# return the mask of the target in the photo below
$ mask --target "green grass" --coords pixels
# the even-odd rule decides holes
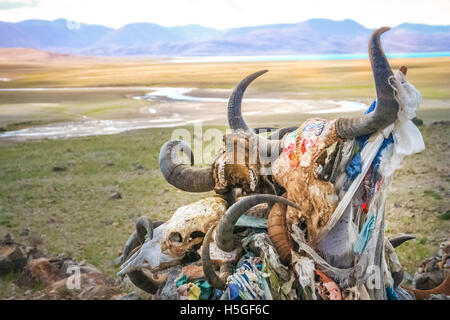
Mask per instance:
[[[134,229],[134,224],[137,218],[143,215],[149,215],[154,219],[167,220],[178,207],[202,198],[206,194],[194,194],[182,192],[169,185],[164,179],[159,171],[158,158],[160,148],[164,142],[170,139],[172,129],[150,129],[130,132],[118,135],[89,137],[64,140],[47,140],[23,143],[16,143],[0,147],[0,236],[10,232],[18,242],[29,242],[36,238],[42,242],[42,247],[47,255],[55,255],[63,252],[69,253],[79,260],[85,259],[113,276],[116,271],[111,263],[119,254],[127,239]],[[24,238],[19,236],[20,231],[26,227],[30,228],[32,237]],[[67,171],[55,172],[51,169],[55,164],[67,166]],[[109,195],[114,192],[121,192],[122,199],[112,200]],[[140,170],[135,169],[134,162],[138,162],[145,168]]]
[[[424,196],[428,196],[433,198],[437,200],[442,200],[442,199],[441,195],[436,192],[433,190],[425,190],[423,193]]]
[[[407,233],[415,235],[417,239],[409,241],[397,248],[397,252],[401,262],[408,272],[413,275],[422,260],[438,252],[440,242],[450,238],[450,222],[447,217],[450,207],[450,198],[441,196],[450,190],[450,182],[448,175],[450,150],[442,146],[442,141],[447,141],[450,137],[450,124],[444,124],[421,127],[426,147],[423,152],[405,158],[400,169],[395,174],[391,192],[388,196],[387,205],[387,235],[392,236],[403,233]]]
[[[440,215],[439,218],[439,219],[444,220],[450,220],[450,211],[447,211],[447,212]]]

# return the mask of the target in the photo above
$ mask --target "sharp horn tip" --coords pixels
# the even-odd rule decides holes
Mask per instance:
[[[384,33],[390,30],[391,28],[386,26],[384,27],[377,28],[376,31],[375,29],[372,36],[379,36]]]
[[[259,75],[259,76],[268,72],[270,70],[263,69],[265,70],[262,70],[256,73]]]
[[[407,234],[405,235],[401,235],[396,237],[389,240],[394,248],[398,247],[400,245],[405,242],[409,240],[415,239],[417,237],[413,235],[409,235]]]

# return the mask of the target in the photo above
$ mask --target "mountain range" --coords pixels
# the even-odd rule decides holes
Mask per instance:
[[[0,22],[0,47],[9,48],[20,47],[37,49],[69,54],[107,56],[204,56],[227,55],[266,55],[313,54],[366,53],[368,40],[372,30],[352,20],[335,21],[326,19],[313,19],[293,24],[277,24],[235,28],[226,30],[220,30],[197,25],[189,25],[173,27],[166,27],[152,23],[132,23],[117,29],[96,25],[71,23],[64,19],[52,20],[28,20],[16,23]],[[383,36],[383,45],[387,52],[417,52],[450,51],[450,26],[435,26],[419,24],[404,23],[394,27]]]

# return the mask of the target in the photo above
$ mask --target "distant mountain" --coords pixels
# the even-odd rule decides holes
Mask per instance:
[[[335,21],[324,19],[314,19],[294,24],[280,24],[244,27],[225,30],[218,30],[197,25],[166,27],[151,23],[135,23],[126,25],[118,29],[114,29],[98,25],[80,24],[72,24],[63,19],[53,21],[37,20],[28,20],[16,23],[0,22],[0,48],[24,47],[71,54],[117,56],[185,56],[230,55],[308,54],[363,53],[367,52],[367,42],[372,30],[365,27],[352,20]],[[385,35],[383,40],[386,51],[393,52],[415,52],[450,51],[450,26],[438,26],[404,23],[395,27]]]
[[[24,48],[0,48],[0,61],[16,62],[29,61],[37,61],[50,60],[54,61],[55,59],[62,60],[76,59],[78,60],[81,58],[78,56],[73,56],[73,55],[57,53],[34,49]],[[84,59],[94,59],[96,58],[90,57],[84,57]]]
[[[0,23],[0,47],[25,47],[38,49],[71,48],[84,48],[94,46],[103,37],[115,30],[104,26],[83,24],[71,26],[64,18],[52,21],[40,20],[28,20],[17,23]]]

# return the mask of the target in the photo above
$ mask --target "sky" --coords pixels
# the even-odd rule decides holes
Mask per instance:
[[[303,21],[313,18],[325,18],[335,20],[352,19],[367,27],[372,28],[386,25],[392,27],[405,22],[419,23],[435,25],[450,25],[450,0],[292,0],[5,0],[0,0],[0,21],[16,22],[31,19],[53,20],[63,18],[73,21],[107,26],[117,28],[129,23],[140,22],[151,22],[166,26],[174,26],[190,24],[196,24],[219,29],[227,29],[235,27],[281,23],[294,23]]]

